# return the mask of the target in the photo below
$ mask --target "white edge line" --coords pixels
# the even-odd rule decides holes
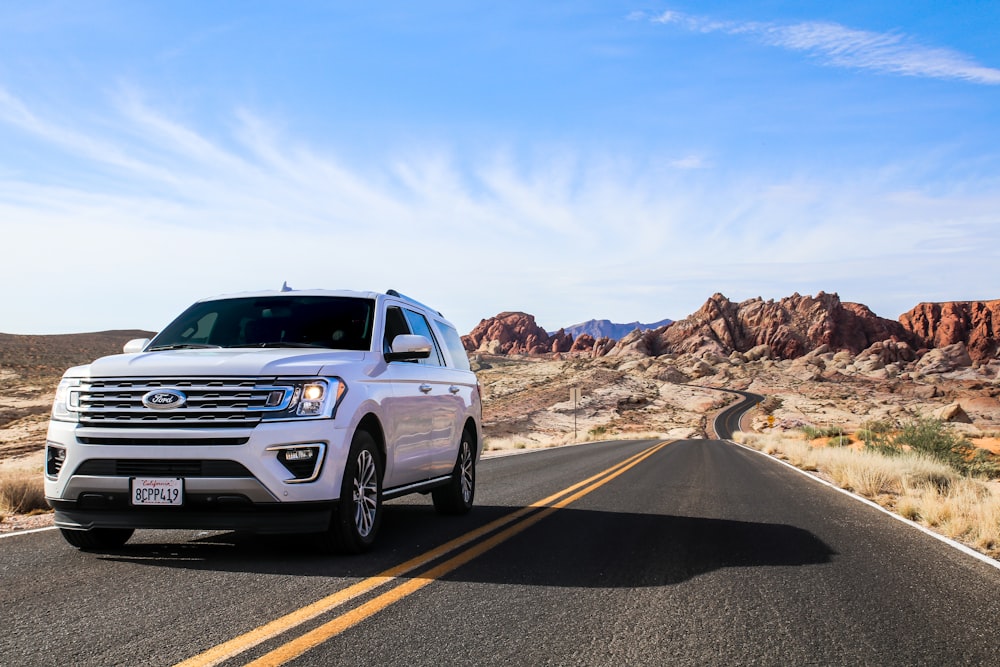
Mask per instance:
[[[1000,570],[1000,562],[953,539],[940,534],[920,524],[891,511],[864,497],[842,488],[776,457],[734,441],[729,440],[729,442],[747,450],[758,454],[783,465],[849,497],[853,498],[887,515],[936,539],[941,542],[977,559],[986,564]]]
[[[54,530],[57,526],[49,526],[40,528],[21,530],[17,530],[6,533],[0,533],[0,539],[8,538],[33,533]]]

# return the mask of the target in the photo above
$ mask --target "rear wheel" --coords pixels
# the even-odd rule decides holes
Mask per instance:
[[[432,496],[435,509],[442,514],[458,515],[467,513],[473,506],[475,487],[475,453],[472,441],[472,437],[468,430],[464,430],[462,436],[459,447],[458,456],[449,481],[446,485],[437,488],[432,491]]]
[[[343,477],[339,502],[332,518],[325,545],[344,553],[360,553],[371,549],[380,526],[382,517],[382,464],[380,452],[374,439],[367,431],[358,431],[353,438]]]
[[[134,529],[104,528],[93,528],[89,530],[74,530],[61,528],[60,531],[64,539],[71,545],[82,550],[94,550],[119,548],[125,544],[134,533]]]

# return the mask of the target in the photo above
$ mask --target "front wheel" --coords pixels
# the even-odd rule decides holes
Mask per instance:
[[[441,514],[457,515],[464,514],[470,511],[473,505],[475,490],[475,453],[472,443],[472,437],[468,430],[464,430],[462,436],[456,462],[449,481],[446,485],[437,488],[432,491],[432,496],[435,509]]]
[[[382,464],[380,452],[374,439],[367,431],[359,431],[354,435],[344,472],[339,501],[327,535],[329,546],[341,552],[353,554],[365,552],[373,545],[382,520]]]
[[[67,543],[81,550],[99,550],[120,548],[127,542],[134,533],[134,529],[106,528],[93,528],[89,530],[76,530],[61,528],[60,532]]]

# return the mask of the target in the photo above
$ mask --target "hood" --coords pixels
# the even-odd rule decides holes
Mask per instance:
[[[312,376],[337,374],[337,368],[346,364],[356,364],[365,360],[367,353],[356,351],[291,349],[283,348],[266,348],[262,349],[217,349],[171,350],[116,355],[100,358],[89,366],[89,377],[166,377],[286,376]]]

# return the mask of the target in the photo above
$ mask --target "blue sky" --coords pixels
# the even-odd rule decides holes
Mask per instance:
[[[123,328],[160,329],[190,302],[207,295],[278,287],[401,290],[442,310],[464,332],[499,311],[523,309],[549,330],[597,317],[623,322],[685,317],[717,291],[734,300],[832,292],[892,319],[922,301],[1000,299],[1000,2],[651,2],[105,2],[0,3],[0,278],[6,286],[0,332],[64,333]]]

